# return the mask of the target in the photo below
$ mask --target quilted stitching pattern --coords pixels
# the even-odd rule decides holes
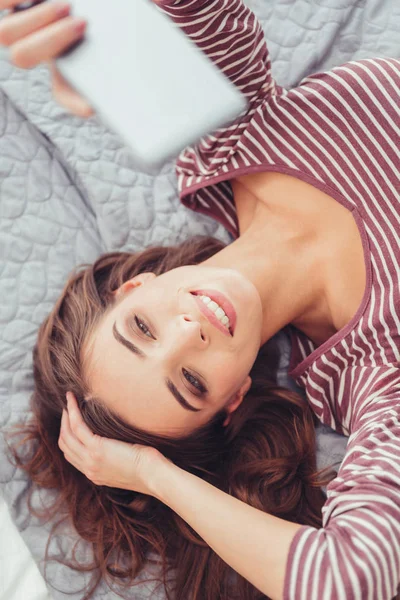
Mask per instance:
[[[186,210],[177,200],[176,182],[172,162],[155,173],[144,173],[137,170],[128,149],[95,118],[84,122],[67,114],[52,101],[46,68],[40,68],[27,72],[11,67],[3,52],[0,57],[0,424],[2,429],[28,416],[28,402],[32,388],[31,353],[38,327],[57,297],[69,272],[78,264],[92,261],[102,252],[114,249],[137,249],[154,243],[172,243],[194,234],[212,234],[228,241],[227,233],[211,220]],[[313,72],[330,68],[348,60],[376,56],[399,56],[398,31],[400,24],[400,4],[390,0],[247,0],[262,22],[271,53],[274,74],[279,84],[289,87]],[[19,528],[35,559],[41,563],[50,527],[41,527],[28,513],[23,499],[29,483],[3,458],[0,465],[0,486]],[[50,564],[46,574],[57,589],[51,592],[55,599],[67,598],[64,592],[78,590],[69,598],[78,600],[85,576],[77,575],[61,565]],[[342,457],[346,441],[322,427],[318,435],[320,466]],[[54,540],[52,550],[66,554],[71,546],[72,533],[67,531]],[[133,592],[134,599],[163,598],[162,592],[152,595],[152,587],[142,583]],[[282,336],[282,356],[281,381],[287,384],[288,344]],[[95,597],[110,600],[118,597],[103,586]],[[5,456],[4,442],[0,436],[0,455]],[[46,493],[37,495],[37,500],[49,498]]]

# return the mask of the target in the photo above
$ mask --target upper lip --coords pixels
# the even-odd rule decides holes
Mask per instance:
[[[230,335],[233,336],[236,322],[236,313],[232,304],[222,293],[212,290],[195,290],[190,293],[195,296],[207,296],[217,303],[225,312],[229,319],[229,330],[222,324],[216,316],[200,298],[196,298],[200,310],[206,317],[208,321],[226,335]]]

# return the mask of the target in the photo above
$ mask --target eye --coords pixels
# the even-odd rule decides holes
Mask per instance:
[[[197,395],[202,395],[208,392],[207,391],[207,390],[200,380],[195,376],[191,373],[185,369],[182,369],[182,372],[185,378],[191,385],[196,391]]]
[[[155,339],[150,329],[143,320],[142,320],[136,315],[134,316],[135,322],[137,327],[140,331],[142,333],[146,336],[152,338],[150,339]]]

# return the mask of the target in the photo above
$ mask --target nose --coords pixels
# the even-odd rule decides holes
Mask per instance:
[[[168,335],[168,355],[182,356],[195,350],[199,351],[207,348],[208,343],[208,339],[203,330],[200,321],[188,314],[180,314],[171,322]]]
[[[182,341],[200,347],[204,347],[207,341],[204,331],[202,329],[201,323],[195,318],[187,314],[183,314],[178,317],[178,334],[182,337]]]
[[[160,347],[160,352],[162,353],[163,359],[166,363],[174,365],[178,363],[180,364],[208,348],[209,340],[207,335],[202,329],[200,321],[187,314],[180,314],[169,321],[169,325],[165,333],[164,341]]]

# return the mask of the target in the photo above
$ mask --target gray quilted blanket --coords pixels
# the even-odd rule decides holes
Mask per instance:
[[[150,174],[137,169],[127,148],[95,118],[85,122],[70,116],[54,103],[50,95],[46,68],[40,68],[27,72],[12,68],[3,53],[0,57],[0,424],[2,430],[16,422],[27,418],[29,397],[32,390],[31,355],[38,327],[59,294],[69,272],[80,263],[92,261],[102,252],[117,249],[135,250],[151,244],[175,242],[193,234],[212,234],[228,240],[227,233],[218,225],[205,217],[192,213],[179,204],[173,163],[166,164],[161,170]],[[302,77],[353,59],[375,56],[400,56],[398,33],[400,26],[400,3],[396,0],[246,0],[262,22],[273,60],[273,72],[279,84],[289,87],[295,85]],[[6,460],[3,440],[0,435],[0,487],[16,523],[41,570],[50,524],[41,526],[28,512],[24,497],[30,483]],[[50,563],[46,572],[54,599],[79,600],[85,578],[56,563]],[[318,456],[320,465],[342,460],[346,440],[323,427],[318,433]],[[142,582],[131,594],[134,599],[163,598],[164,592]],[[68,554],[74,534],[68,530],[54,540],[50,552]],[[282,382],[287,382],[288,344],[282,337]],[[96,598],[111,600],[118,596],[103,585],[96,593]],[[35,497],[38,502],[47,501],[48,492]]]

